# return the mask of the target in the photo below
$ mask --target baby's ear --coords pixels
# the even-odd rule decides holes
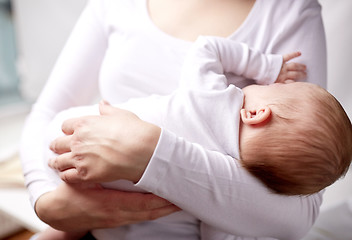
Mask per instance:
[[[251,110],[241,109],[240,116],[241,114],[241,119],[244,124],[251,125],[255,125],[263,123],[267,120],[268,120],[271,115],[271,110],[269,106],[267,106],[253,110]]]

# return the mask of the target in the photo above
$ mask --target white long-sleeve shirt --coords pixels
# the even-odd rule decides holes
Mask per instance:
[[[230,72],[236,75],[253,79],[264,84],[269,84],[275,81],[282,66],[282,55],[264,55],[257,51],[249,49],[247,45],[223,38],[205,37],[199,37],[191,49],[185,60],[181,76],[180,87],[170,95],[165,96],[155,95],[145,98],[131,99],[125,103],[116,106],[132,111],[142,119],[167,129],[192,142],[201,145],[207,149],[220,152],[230,156],[235,162],[240,158],[239,149],[239,113],[243,103],[243,95],[241,90],[233,85],[229,85],[223,72]],[[224,236],[231,238],[235,237],[220,231],[202,222],[202,233],[200,233],[199,219],[186,212],[179,212],[153,221],[112,229],[94,230],[93,234],[97,239],[112,240],[117,238],[121,240],[147,239],[154,240],[172,239],[197,240],[217,239]],[[61,126],[64,120],[85,115],[99,115],[97,105],[90,107],[76,107],[62,112],[56,116],[47,129],[48,137],[46,145],[63,133],[61,131]],[[118,180],[110,183],[103,183],[104,187],[128,191],[142,191],[131,182]],[[61,182],[56,173],[48,168],[51,179],[58,184]],[[53,157],[53,153],[47,148],[44,161]]]
[[[185,55],[192,43],[178,39],[166,34],[156,27],[149,17],[145,0],[93,0],[88,5],[78,22],[52,73],[50,78],[27,120],[23,134],[21,153],[26,182],[33,203],[43,194],[55,188],[50,182],[40,160],[43,153],[42,145],[45,128],[56,113],[70,107],[89,104],[99,92],[104,99],[112,103],[121,103],[132,97],[143,97],[152,94],[169,94],[177,88],[178,81]],[[200,146],[180,138],[170,131],[163,130],[157,148],[145,173],[138,185],[170,200],[203,221],[231,233],[241,236],[270,236],[281,239],[298,239],[309,229],[318,214],[321,201],[321,194],[304,197],[284,197],[271,194],[233,161],[231,157],[218,152],[206,150]],[[266,53],[286,53],[297,49],[303,53],[299,60],[308,66],[308,81],[326,87],[326,54],[324,34],[321,18],[320,7],[316,0],[298,0],[292,1],[257,0],[242,26],[228,38],[238,42],[243,42],[254,48]],[[230,82],[240,86],[246,81],[241,77],[236,77],[231,74],[227,76]],[[195,191],[198,196],[197,201],[190,197]],[[195,174],[194,169],[198,169],[199,174]]]

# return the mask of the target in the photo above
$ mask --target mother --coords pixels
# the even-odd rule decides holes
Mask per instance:
[[[325,39],[319,4],[316,0],[267,1],[241,0],[186,0],[91,0],[82,14],[47,83],[27,120],[23,135],[21,153],[26,183],[32,198],[32,202],[39,217],[50,225],[63,230],[82,230],[123,225],[159,217],[176,210],[173,206],[153,195],[145,195],[93,188],[81,188],[77,185],[63,184],[56,190],[42,169],[42,141],[46,126],[57,113],[67,108],[91,103],[98,94],[111,103],[120,103],[132,97],[141,97],[153,94],[168,94],[176,89],[184,57],[192,42],[200,35],[216,35],[243,42],[266,53],[284,53],[298,50],[302,52],[301,61],[308,66],[308,81],[326,87],[326,58]],[[307,232],[317,216],[322,199],[322,193],[303,197],[285,197],[272,194],[239,166],[236,161],[220,153],[210,151],[179,138],[169,131],[160,129],[134,118],[129,118],[129,114],[103,105],[103,116],[78,119],[67,122],[64,129],[68,136],[57,141],[53,149],[59,153],[64,153],[59,159],[70,167],[75,156],[88,163],[88,180],[106,180],[101,177],[118,178],[108,165],[110,159],[127,159],[124,171],[133,176],[139,186],[168,200],[205,222],[237,236],[268,237],[283,239],[299,239]],[[89,162],[98,156],[105,168],[98,173]],[[231,82],[239,86],[249,82],[237,76],[228,76]],[[117,145],[115,141],[104,141],[108,138],[119,140],[124,145]],[[65,177],[75,176],[72,168]],[[67,147],[76,140],[80,140],[77,144]]]

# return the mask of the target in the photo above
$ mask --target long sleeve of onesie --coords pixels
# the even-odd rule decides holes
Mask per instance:
[[[319,207],[321,200],[321,194],[315,194],[308,197],[290,197],[273,194],[256,179],[243,169],[237,160],[217,152],[206,150],[199,145],[188,142],[163,129],[156,151],[146,171],[138,185],[143,188],[148,190],[171,201],[183,209],[189,212],[208,224],[214,226],[223,231],[239,236],[256,237],[260,236],[281,239],[297,239],[308,230],[319,211]],[[154,179],[145,183],[143,178]],[[308,229],[300,229],[301,224],[305,225]],[[302,214],[308,217],[302,219]],[[170,146],[178,146],[171,149]],[[273,231],[276,227],[277,231]]]
[[[264,54],[254,49],[249,48],[247,44],[241,43],[225,38],[200,36],[193,45],[185,61],[180,83],[181,87],[187,86],[194,89],[207,89],[209,90],[218,89],[218,90],[227,88],[229,84],[225,73],[230,73],[250,79],[256,80],[257,84],[268,84],[272,83],[276,80],[282,65],[282,56],[273,54]]]

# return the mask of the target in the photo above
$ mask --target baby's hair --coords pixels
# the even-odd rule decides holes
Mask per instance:
[[[330,94],[322,88],[312,84],[304,83],[303,87],[307,88],[304,94],[293,98],[279,99],[271,104],[272,114],[270,122],[263,129],[260,133],[246,142],[249,151],[241,152],[241,162],[246,169],[276,193],[287,195],[305,195],[317,192],[332,184],[338,179],[346,174],[352,158],[352,128],[351,123],[341,104]]]

